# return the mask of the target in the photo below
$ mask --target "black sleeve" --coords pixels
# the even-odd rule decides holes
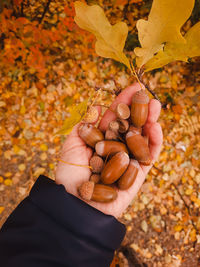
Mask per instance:
[[[44,176],[40,176],[33,187],[28,197],[22,201],[9,217],[3,226],[0,232],[0,265],[3,267],[57,267],[65,266],[82,267],[107,267],[111,263],[115,249],[119,247],[125,234],[125,226],[119,222],[112,216],[106,215],[99,211],[72,195],[66,192],[64,186],[58,185],[52,180]]]

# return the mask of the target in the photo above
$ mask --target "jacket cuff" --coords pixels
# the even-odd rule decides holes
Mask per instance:
[[[68,193],[65,189],[63,185],[58,185],[52,180],[42,175],[37,179],[37,180],[30,192],[30,198],[33,203],[56,222],[69,229],[69,231],[73,232],[84,239],[90,240],[92,243],[97,244],[106,248],[110,250],[116,250],[120,245],[124,237],[126,231],[125,226],[118,221],[113,216],[104,214],[86,203],[82,201],[78,198]]]

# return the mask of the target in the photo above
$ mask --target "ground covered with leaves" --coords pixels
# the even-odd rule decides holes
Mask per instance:
[[[134,82],[135,78],[121,65],[110,60],[99,58],[94,52],[94,38],[90,35],[85,33],[74,24],[72,18],[74,14],[72,6],[61,1],[50,1],[47,13],[42,17],[46,1],[40,1],[31,1],[31,5],[26,5],[28,1],[24,1],[24,6],[16,9],[16,14],[23,11],[32,23],[9,16],[9,7],[0,14],[4,17],[4,28],[1,28],[1,47],[4,52],[0,54],[0,164],[0,221],[1,225],[16,206],[28,193],[31,187],[39,175],[43,174],[54,179],[54,173],[65,136],[55,135],[61,128],[64,120],[69,114],[69,107],[89,97],[97,97],[95,101],[107,107],[115,97],[115,93]],[[159,97],[163,107],[159,121],[162,126],[164,137],[162,151],[158,160],[153,167],[139,193],[121,219],[127,228],[127,234],[116,256],[112,266],[138,266],[161,267],[168,266],[195,267],[200,266],[200,220],[199,216],[200,202],[200,100],[200,71],[198,58],[187,64],[178,62],[168,65],[161,70],[146,74],[144,79]],[[126,51],[131,54],[131,47],[138,45],[135,29],[135,24],[138,19],[147,15],[150,1],[122,1],[116,5],[108,1],[96,1],[105,8],[108,17],[111,23],[121,20],[128,22],[130,32],[126,46]],[[185,25],[186,30],[191,25],[191,21]],[[102,88],[98,96],[96,90]]]

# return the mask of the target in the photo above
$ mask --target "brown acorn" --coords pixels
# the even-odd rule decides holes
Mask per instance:
[[[137,133],[138,132],[129,131],[126,135],[126,142],[129,149],[138,162],[144,165],[150,165],[151,163],[151,158],[149,148],[144,137]]]
[[[145,123],[147,119],[148,113],[148,108],[149,98],[145,91],[146,90],[140,90],[134,95],[132,99],[131,110],[131,119],[134,126],[140,128],[138,127],[142,127]]]
[[[105,203],[106,203],[114,201],[117,197],[117,193],[115,189],[109,186],[104,185],[100,184],[95,184],[95,183],[91,181],[86,181],[88,182],[84,182],[79,188],[78,190],[80,197],[88,201],[91,200],[98,202]]]
[[[131,187],[135,180],[137,176],[139,169],[138,162],[131,159],[129,165],[127,169],[124,173],[120,178],[118,181],[118,186],[120,190],[126,190]]]
[[[101,181],[105,184],[111,184],[115,182],[125,171],[127,168],[129,164],[129,157],[127,153],[122,151],[114,155],[106,164],[101,174]]]
[[[117,153],[118,152],[123,151],[127,153],[128,153],[128,151],[126,147],[122,142],[108,140],[104,140],[99,142],[95,145],[95,150],[97,154],[103,157],[107,156],[107,155],[111,156]]]
[[[91,124],[81,124],[78,131],[79,133],[79,135],[86,144],[92,147],[95,147],[95,144],[100,141],[104,139],[104,136],[102,132],[94,126]]]
[[[135,126],[131,125],[130,124],[129,131],[137,132],[138,134],[142,134],[142,128],[136,128]]]

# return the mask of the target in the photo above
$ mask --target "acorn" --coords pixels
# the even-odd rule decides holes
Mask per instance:
[[[99,113],[96,107],[94,106],[90,106],[88,109],[86,114],[83,120],[83,122],[88,123],[94,123],[98,120],[99,114]]]
[[[135,131],[129,131],[126,135],[126,143],[130,151],[135,158],[138,162],[144,165],[149,165],[151,164],[151,160],[150,151],[146,141],[143,136],[139,134]]]
[[[138,134],[142,134],[142,128],[136,128],[135,126],[131,125],[130,124],[129,131],[137,132]]]
[[[128,153],[128,151],[126,147],[122,142],[108,140],[104,140],[99,142],[95,145],[95,150],[98,155],[104,157],[108,155],[111,156],[117,153],[118,152],[123,151],[127,153]]]
[[[104,136],[102,132],[94,126],[91,124],[81,124],[78,130],[79,135],[86,144],[92,147],[95,147],[95,144],[100,141],[104,139]]]
[[[115,132],[109,129],[107,129],[105,133],[105,139],[110,140],[118,140],[118,134]]]
[[[95,173],[100,173],[102,170],[104,166],[104,162],[102,158],[97,155],[96,156],[92,156],[90,160],[90,165],[92,168],[92,172]]]
[[[140,90],[134,95],[132,99],[131,110],[131,119],[134,126],[138,128],[143,126],[145,123],[147,119],[148,115],[148,108],[149,98],[145,91],[146,90]]]
[[[119,119],[128,119],[130,116],[130,109],[128,105],[124,103],[119,103],[116,108],[116,114]]]
[[[131,159],[129,165],[127,169],[124,173],[120,178],[118,181],[118,186],[120,190],[126,190],[131,187],[135,180],[137,176],[139,170],[138,166],[139,167],[137,162]]]
[[[117,193],[115,189],[109,186],[104,185],[100,184],[95,184],[95,183],[91,181],[86,181],[88,182],[85,182],[80,186],[78,190],[79,194],[83,199],[88,201],[90,200],[103,203],[106,203],[114,201],[117,197]]]
[[[129,157],[127,153],[123,151],[121,151],[114,155],[106,164],[101,174],[101,181],[105,184],[111,184],[115,182],[125,171],[127,168],[129,164]]]
[[[129,122],[128,121],[124,119],[119,119],[118,117],[117,121],[119,124],[119,131],[118,129],[119,133],[126,133],[128,131],[129,127]]]
[[[110,122],[108,128],[112,131],[117,133],[119,129],[119,123],[115,120],[114,120]]]
[[[93,174],[90,176],[90,181],[92,181],[96,184],[97,183],[99,183],[100,179],[101,179],[100,174],[95,174],[97,173]]]

